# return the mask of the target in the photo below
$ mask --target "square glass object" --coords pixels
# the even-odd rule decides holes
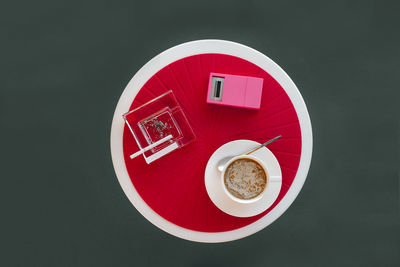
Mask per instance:
[[[173,137],[169,139],[143,153],[144,158],[148,164],[179,148],[184,146],[195,140],[195,136],[191,127],[182,109],[176,99],[172,91],[169,91],[164,94],[155,98],[135,109],[124,114],[123,117],[134,137],[138,145],[140,150],[145,148],[153,144],[170,135]]]

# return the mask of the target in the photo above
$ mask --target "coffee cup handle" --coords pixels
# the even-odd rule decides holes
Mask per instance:
[[[269,178],[271,182],[278,182],[282,181],[282,176],[270,176]]]
[[[223,172],[227,166],[227,161],[225,164],[217,166],[217,170],[221,173],[223,173]]]

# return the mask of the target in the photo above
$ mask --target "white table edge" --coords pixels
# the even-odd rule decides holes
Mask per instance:
[[[287,74],[271,59],[256,50],[241,44],[229,41],[209,39],[188,42],[173,47],[157,55],[143,66],[132,78],[121,95],[114,113],[111,128],[110,142],[113,165],[119,182],[128,199],[145,218],[161,229],[175,236],[192,241],[213,243],[230,241],[242,238],[258,232],[273,222],[287,210],[299,193],[306,179],[311,162],[312,150],[312,130],[310,118],[304,101],[297,87]],[[301,129],[302,143],[302,149],[299,166],[294,181],[286,194],[276,207],[266,215],[258,220],[244,227],[231,231],[212,233],[195,231],[180,227],[164,219],[150,208],[138,194],[131,181],[125,166],[122,139],[124,124],[122,116],[129,108],[135,96],[148,79],[164,67],[177,60],[193,55],[206,53],[219,53],[239,57],[255,64],[267,72],[283,87],[293,104],[297,113]]]

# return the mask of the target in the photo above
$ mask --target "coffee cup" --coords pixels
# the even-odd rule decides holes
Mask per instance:
[[[263,161],[256,157],[251,155],[241,155],[232,158],[225,164],[221,176],[221,180],[224,193],[232,200],[239,203],[247,204],[256,202],[262,198],[269,183],[276,181],[280,181],[282,177],[276,177],[269,175],[268,168],[266,164]]]

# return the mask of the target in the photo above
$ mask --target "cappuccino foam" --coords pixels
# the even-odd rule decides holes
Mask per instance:
[[[260,164],[253,160],[249,159],[238,159],[231,163],[227,168],[225,172],[224,178],[224,182],[227,189],[232,195],[238,198],[246,200],[247,199],[251,199],[256,197],[263,192],[266,186],[267,182],[267,176],[263,168]]]

